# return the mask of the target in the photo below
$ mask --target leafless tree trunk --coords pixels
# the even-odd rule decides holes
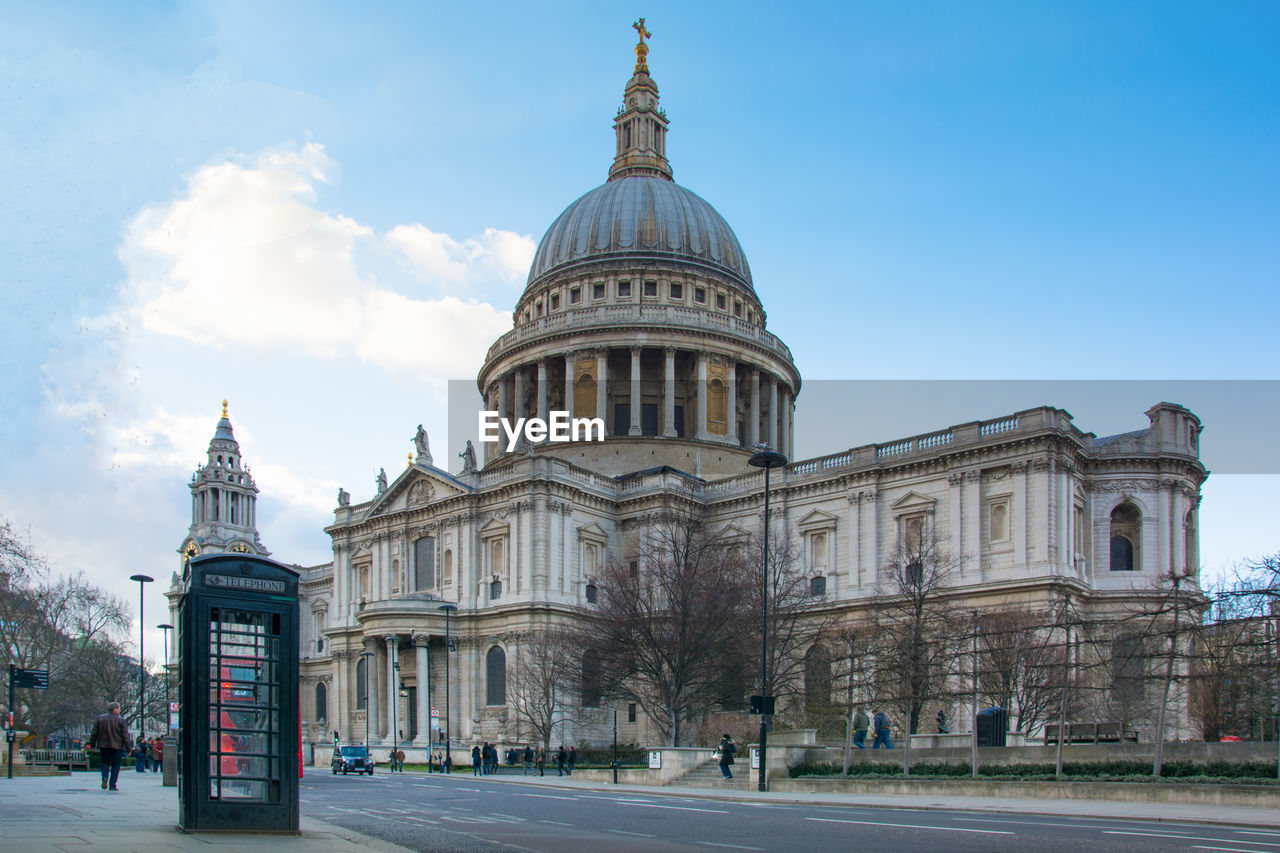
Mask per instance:
[[[584,678],[593,687],[599,683],[598,674],[592,672],[590,666],[584,667],[574,635],[562,629],[540,629],[526,635],[518,648],[515,671],[509,687],[508,702],[514,712],[518,735],[538,741],[548,753],[556,732],[568,718],[568,711],[574,707]]]

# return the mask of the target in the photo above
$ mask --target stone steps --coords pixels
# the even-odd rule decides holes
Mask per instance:
[[[677,777],[667,784],[691,787],[747,791],[753,790],[748,763],[740,761],[732,765],[733,779],[724,779],[716,759],[712,759]]]

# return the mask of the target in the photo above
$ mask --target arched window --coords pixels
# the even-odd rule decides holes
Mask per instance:
[[[357,660],[355,681],[356,691],[356,709],[363,710],[367,708],[368,691],[367,676],[367,658],[361,657]]]
[[[448,584],[452,583],[453,554],[451,549],[447,549],[444,554],[443,579],[444,584]]]
[[[1184,526],[1185,568],[1189,570],[1198,568],[1199,564],[1196,524],[1196,512],[1193,508],[1186,514]]]
[[[582,665],[581,704],[583,708],[596,708],[600,706],[601,696],[600,667],[598,659],[592,655],[588,654],[583,656]]]
[[[486,704],[491,706],[506,705],[506,657],[503,649],[496,646],[490,649],[486,656]]]
[[[1110,571],[1132,571],[1141,567],[1140,550],[1141,513],[1132,503],[1122,503],[1112,510],[1110,528]]]
[[[822,707],[830,704],[831,664],[829,653],[820,645],[814,645],[805,656],[804,681],[806,708]]]
[[[435,563],[435,537],[423,537],[414,541],[414,590],[430,590],[436,588]]]
[[[326,685],[322,682],[318,682],[315,687],[315,721],[327,720],[327,690]]]

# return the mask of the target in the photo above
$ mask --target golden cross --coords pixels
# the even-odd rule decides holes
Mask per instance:
[[[645,26],[645,18],[641,17],[637,22],[633,23],[633,28],[637,30],[640,39],[642,44],[644,39],[652,37],[652,33],[648,32]]]
[[[646,58],[648,49],[644,39],[652,37],[652,33],[648,31],[645,25],[645,18],[640,18],[637,22],[633,23],[633,28],[637,30],[639,41],[635,48],[637,59],[635,69],[635,74],[648,73]]]

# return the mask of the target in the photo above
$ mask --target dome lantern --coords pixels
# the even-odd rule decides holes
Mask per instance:
[[[674,177],[665,153],[665,144],[668,122],[665,114],[658,106],[659,98],[658,87],[648,74],[647,59],[648,48],[644,41],[652,35],[645,27],[645,21],[643,17],[633,25],[639,35],[639,41],[636,47],[637,63],[624,91],[624,102],[613,121],[617,139],[615,160],[610,170],[608,180],[612,181],[627,177],[656,177],[671,181]]]

